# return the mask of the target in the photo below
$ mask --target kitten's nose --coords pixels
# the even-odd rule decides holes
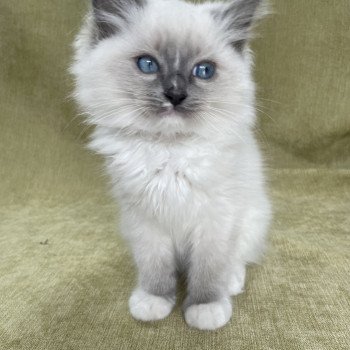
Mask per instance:
[[[187,98],[187,94],[186,91],[182,90],[176,89],[173,87],[169,89],[164,93],[164,94],[167,99],[175,106],[179,105],[180,104]]]

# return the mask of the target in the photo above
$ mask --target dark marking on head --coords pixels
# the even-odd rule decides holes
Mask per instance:
[[[159,71],[154,75],[154,79],[149,79],[143,80],[143,89],[148,109],[150,110],[153,115],[161,115],[165,112],[169,111],[169,103],[171,103],[176,111],[182,116],[188,118],[198,114],[198,113],[204,105],[203,100],[206,91],[203,82],[199,83],[192,73],[195,66],[202,57],[199,53],[200,51],[196,45],[181,45],[181,43],[176,43],[176,38],[171,38],[160,34],[158,40],[155,40],[152,47],[154,55],[159,65]],[[207,81],[206,84],[211,84]]]
[[[169,45],[164,45],[162,48],[160,44],[159,49],[159,53],[162,58],[163,64],[160,74],[160,80],[162,87],[164,96],[166,100],[173,104],[174,107],[183,108],[183,105],[188,96],[188,90],[191,68],[191,53],[178,47]]]
[[[128,11],[132,8],[141,8],[145,5],[145,0],[92,0],[93,13],[98,32],[97,37],[98,40],[102,40],[111,36],[122,30],[123,29],[119,27],[114,23],[107,18],[110,16],[119,17],[123,22],[127,23],[127,17]]]
[[[214,18],[221,23],[225,23],[226,30],[235,33],[239,34],[240,38],[236,40],[231,43],[237,51],[242,52],[250,35],[251,29],[254,23],[259,17],[259,12],[258,10],[265,1],[263,0],[236,0],[229,4],[226,4],[214,10],[213,13]]]

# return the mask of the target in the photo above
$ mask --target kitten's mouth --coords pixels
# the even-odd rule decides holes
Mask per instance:
[[[163,118],[167,118],[167,117],[171,118],[176,117],[184,117],[185,112],[181,106],[174,106],[170,104],[165,104],[161,107],[160,107],[158,115]]]
[[[175,117],[180,115],[176,109],[171,105],[169,106],[162,106],[159,111],[159,116],[162,117]]]

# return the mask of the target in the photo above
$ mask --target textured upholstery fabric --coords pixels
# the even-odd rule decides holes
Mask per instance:
[[[70,43],[79,27],[87,3],[80,0],[0,0],[0,349],[28,350],[197,349],[237,349],[258,350],[279,349],[334,350],[350,348],[350,110],[350,2],[346,0],[321,1],[317,0],[275,0],[275,14],[261,27],[262,37],[255,42],[260,118],[259,135],[266,155],[275,215],[271,231],[270,247],[263,265],[249,268],[246,293],[234,299],[234,316],[229,325],[213,334],[189,329],[184,323],[179,305],[167,320],[151,324],[144,324],[133,320],[128,312],[127,299],[135,281],[135,271],[127,248],[116,233],[116,208],[107,194],[107,180],[102,171],[101,160],[84,149],[87,134],[69,98],[72,85],[67,70],[71,55]]]

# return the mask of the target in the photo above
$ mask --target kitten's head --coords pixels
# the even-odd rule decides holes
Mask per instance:
[[[231,131],[236,134],[239,130],[250,126],[254,119],[253,103],[254,95],[254,85],[251,79],[250,69],[251,63],[247,42],[251,36],[251,29],[256,19],[262,17],[261,4],[263,0],[233,0],[223,3],[193,4],[177,0],[93,0],[91,13],[76,43],[77,54],[75,63],[72,70],[77,82],[76,93],[77,100],[89,116],[88,121],[93,124],[121,129],[131,133],[140,131],[161,134],[226,132]]]

